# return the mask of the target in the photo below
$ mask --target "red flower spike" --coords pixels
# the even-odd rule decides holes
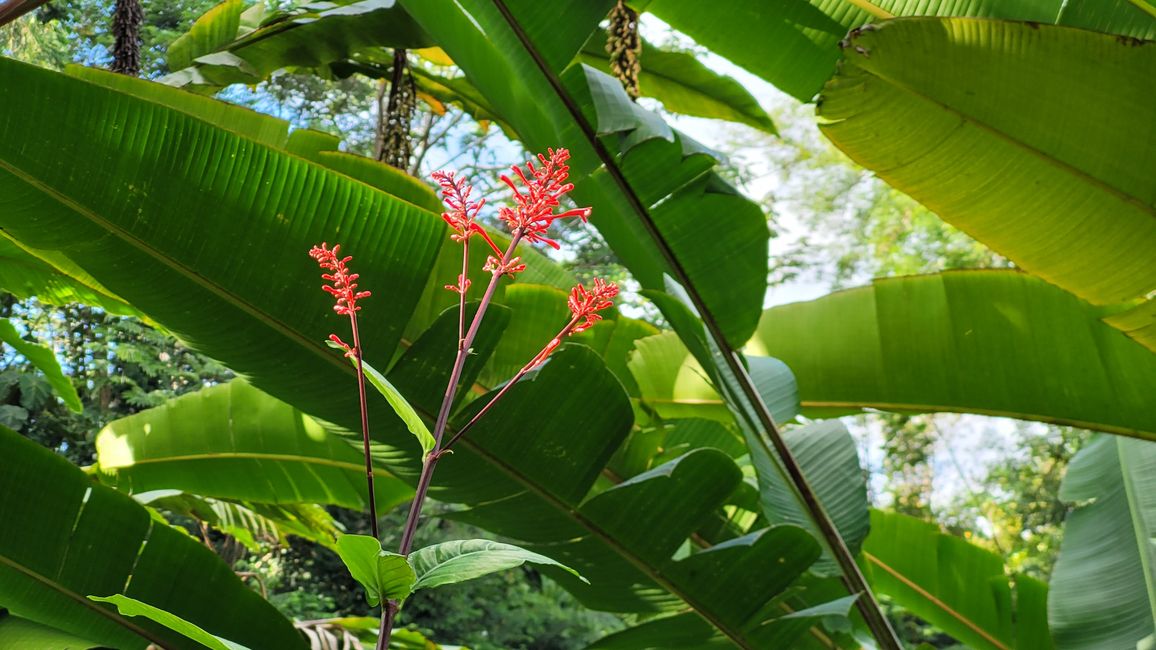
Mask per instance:
[[[499,218],[506,222],[511,231],[520,230],[527,241],[542,242],[557,249],[558,244],[544,235],[554,220],[576,216],[586,221],[590,213],[590,208],[577,208],[554,214],[554,209],[560,205],[560,198],[573,189],[573,184],[567,182],[569,166],[565,164],[570,155],[567,149],[548,149],[548,157],[541,154],[537,156],[540,166],[535,166],[532,160],[525,164],[527,173],[516,165],[512,169],[522,187],[508,176],[502,175],[501,179],[514,193],[515,209],[503,208],[499,210]]]
[[[442,218],[454,231],[450,238],[461,243],[474,234],[479,234],[495,252],[501,255],[501,251],[480,225],[476,223],[476,219],[486,199],[473,201],[469,198],[474,188],[465,179],[456,177],[456,172],[436,171],[431,175],[441,188],[443,201],[450,210],[442,214]]]
[[[339,258],[340,245],[335,245],[332,249],[328,249],[325,242],[319,246],[315,246],[310,250],[309,255],[316,260],[321,268],[334,272],[330,274],[322,274],[321,278],[333,284],[322,286],[322,289],[335,297],[336,303],[333,310],[339,314],[346,315],[360,310],[356,301],[372,296],[370,291],[357,291],[357,280],[360,275],[350,273],[346,265],[353,258],[350,256]]]
[[[619,292],[618,286],[614,283],[608,283],[600,279],[595,279],[590,290],[579,284],[572,289],[568,300],[568,304],[576,324],[570,332],[572,334],[583,332],[603,318],[595,312],[612,307],[612,300]]]

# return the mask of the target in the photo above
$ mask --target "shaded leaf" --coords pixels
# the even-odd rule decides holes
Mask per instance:
[[[1058,648],[1141,647],[1141,642],[1156,630],[1156,553],[1151,540],[1156,534],[1156,445],[1150,442],[1098,435],[1071,460],[1061,485],[1059,499],[1074,506],[1066,521],[1060,551],[1052,576],[1047,616]]]
[[[121,594],[157,605],[213,633],[256,647],[301,648],[303,643],[288,620],[241,582],[225,563],[195,539],[151,518],[145,508],[111,489],[96,484],[66,460],[11,431],[0,429],[0,457],[5,458],[5,470],[0,473],[0,521],[6,523],[0,533],[0,601],[15,615],[117,648],[143,648],[151,642],[175,649],[201,646],[149,621],[131,619],[85,598],[84,594]]]
[[[413,587],[414,591],[421,589],[463,582],[496,572],[517,567],[527,563],[559,567],[586,582],[577,572],[548,557],[512,545],[487,540],[476,539],[472,540],[456,540],[432,545],[410,553],[409,560],[417,576],[417,580]]]
[[[24,340],[11,322],[6,319],[0,319],[0,342],[9,346],[22,356],[43,373],[56,394],[61,397],[67,407],[71,410],[78,413],[84,409],[79,397],[68,376],[64,374],[51,349]]]

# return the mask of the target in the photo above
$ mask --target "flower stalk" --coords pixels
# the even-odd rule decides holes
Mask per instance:
[[[336,245],[330,250],[324,242],[319,246],[314,246],[309,253],[318,263],[321,268],[333,272],[321,275],[331,285],[323,285],[322,289],[335,297],[334,312],[349,316],[353,346],[349,346],[334,333],[329,339],[344,349],[347,357],[351,357],[356,361],[362,434],[371,528],[374,537],[379,537],[374,479],[370,448],[367,402],[361,347],[356,312],[361,310],[356,301],[372,296],[370,291],[358,291],[357,280],[359,276],[350,272],[347,266],[352,256],[339,257],[340,245]]]
[[[399,544],[399,554],[408,555],[411,551],[418,523],[438,461],[470,428],[528,372],[542,364],[565,336],[585,330],[601,318],[596,312],[609,307],[618,290],[614,284],[596,280],[590,292],[580,285],[571,292],[569,303],[573,317],[548,344],[532,359],[460,430],[443,446],[448,420],[464,367],[485,315],[502,277],[516,275],[527,267],[515,253],[521,241],[540,242],[558,249],[557,243],[545,236],[549,227],[556,219],[578,217],[585,221],[591,212],[587,207],[555,212],[561,197],[574,188],[567,182],[569,153],[563,148],[538,156],[538,165],[528,161],[524,171],[519,165],[512,168],[514,179],[504,175],[500,178],[513,192],[514,207],[500,207],[498,217],[510,229],[511,241],[504,251],[498,248],[476,219],[485,200],[472,201],[470,184],[450,172],[436,172],[433,177],[440,187],[448,210],[441,216],[453,231],[451,238],[463,245],[462,271],[456,285],[446,285],[446,289],[459,294],[459,321],[457,351],[433,430],[434,446],[423,460],[423,467]],[[483,270],[490,272],[490,279],[467,329],[465,311],[466,295],[470,287],[468,275],[469,239],[475,235],[480,236],[498,256],[489,256]],[[389,644],[399,603],[391,600],[384,603],[377,644],[377,650],[385,650]]]

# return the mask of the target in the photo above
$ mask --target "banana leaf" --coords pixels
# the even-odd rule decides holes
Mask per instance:
[[[14,615],[116,648],[143,648],[152,642],[167,648],[198,648],[197,644],[158,625],[120,615],[115,610],[87,599],[88,595],[106,596],[122,593],[172,612],[215,634],[254,647],[304,648],[304,642],[287,619],[239,580],[227,564],[193,538],[153,519],[144,508],[127,496],[93,482],[68,461],[9,430],[0,428],[0,458],[4,458],[4,471],[0,473],[0,518],[5,524],[0,531],[0,601]]]

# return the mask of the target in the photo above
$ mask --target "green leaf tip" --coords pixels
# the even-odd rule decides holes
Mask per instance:
[[[363,359],[361,363],[364,375],[379,393],[387,400],[391,407],[402,420],[421,445],[424,454],[430,453],[435,445],[435,440],[423,421],[416,411],[405,398],[383,375]],[[327,341],[328,346],[335,349],[344,350],[340,345],[332,341]],[[352,365],[356,368],[357,360],[353,358],[349,358]]]
[[[576,571],[550,558],[513,545],[481,539],[456,540],[426,547],[413,552],[410,556],[410,562],[417,576],[413,591],[463,582],[499,571],[518,567],[528,562],[536,564],[557,567],[570,573],[585,583],[590,583]]]

